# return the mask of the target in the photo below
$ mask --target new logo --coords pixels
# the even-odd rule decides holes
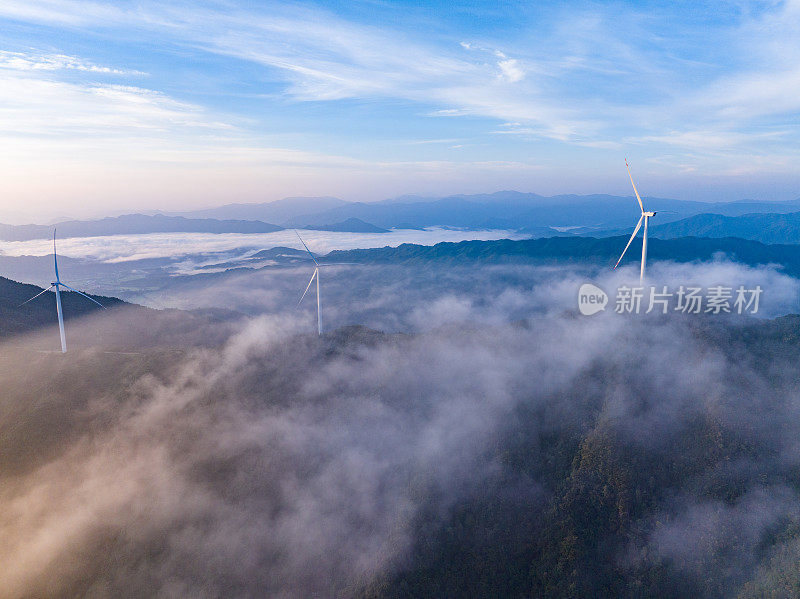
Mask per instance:
[[[600,288],[590,283],[585,283],[579,288],[578,297],[578,307],[581,314],[588,316],[592,315],[604,310],[608,302],[608,295]]]

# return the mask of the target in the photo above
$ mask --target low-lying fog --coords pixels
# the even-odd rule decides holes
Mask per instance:
[[[96,261],[113,263],[149,259],[189,256],[217,252],[229,252],[244,248],[246,252],[254,248],[267,249],[278,246],[302,248],[294,230],[285,230],[272,233],[256,234],[157,233],[142,235],[119,235],[99,237],[69,238],[58,241],[59,255]],[[408,229],[394,230],[384,233],[347,233],[305,230],[299,232],[313,252],[324,254],[335,249],[352,249],[391,246],[397,246],[403,243],[430,245],[445,241],[517,239],[526,237],[507,230],[481,230],[473,231],[433,227],[423,230]],[[52,254],[52,240],[32,240],[18,242],[0,241],[0,255],[11,256],[44,256]]]
[[[423,331],[433,326],[459,322],[497,324],[523,319],[538,314],[577,309],[577,292],[582,283],[593,282],[610,294],[607,312],[614,311],[617,287],[638,284],[638,264],[613,270],[596,266],[479,265],[447,266],[432,264],[327,266],[321,269],[321,294],[324,326],[328,329],[346,325],[359,324],[390,332]],[[165,290],[131,296],[133,300],[152,306],[189,309],[204,308],[223,308],[249,315],[283,314],[291,318],[300,313],[310,325],[315,320],[316,299],[313,285],[302,304],[297,304],[314,270],[310,262],[308,266],[292,268],[270,268],[231,274],[183,279]],[[652,284],[675,294],[681,285],[744,287],[748,289],[763,288],[756,317],[774,317],[798,311],[800,299],[800,281],[771,268],[753,268],[721,260],[716,262],[695,264],[652,263],[648,271]],[[646,298],[642,304],[644,312],[648,306]]]
[[[782,333],[765,342],[745,320],[738,325],[722,316],[620,316],[612,313],[615,286],[639,279],[633,266],[618,272],[534,266],[431,268],[393,267],[325,268],[322,281],[326,329],[355,323],[413,335],[373,335],[361,330],[319,340],[314,333],[314,298],[297,312],[293,307],[311,275],[310,269],[270,270],[192,283],[160,303],[190,307],[226,307],[256,316],[228,323],[164,321],[132,308],[68,323],[68,335],[77,349],[98,338],[101,346],[137,348],[130,355],[89,349],[62,355],[32,352],[53,330],[0,345],[0,564],[0,596],[334,597],[463,596],[494,589],[498,596],[540,596],[564,588],[582,596],[649,596],[761,596],[781,586],[800,556],[796,523],[800,520],[800,411],[797,343]],[[719,262],[693,265],[654,264],[649,274],[658,283],[762,286],[762,316],[797,312],[799,282],[776,271]],[[578,285],[590,279],[613,295],[607,311],[588,318],[575,313]]]

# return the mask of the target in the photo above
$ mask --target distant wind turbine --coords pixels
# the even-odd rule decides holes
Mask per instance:
[[[309,254],[315,266],[312,276],[306,288],[297,305],[299,306],[311,287],[312,284],[316,279],[317,314],[318,334],[322,336],[321,298],[320,295],[320,267],[328,266],[352,265],[356,263],[344,262],[339,262],[327,264],[323,263],[319,263],[313,254],[295,229],[295,232],[305,249]]]
[[[32,301],[52,289],[55,290],[57,314],[58,318],[62,353],[66,353],[67,350],[60,287],[70,290],[88,299],[102,308],[107,309],[102,304],[89,296],[61,282],[58,269],[56,245],[56,232],[54,229],[53,241],[54,253],[53,251],[54,258],[55,282],[51,283],[51,286],[21,304],[20,307]]]
[[[633,188],[641,210],[641,216],[622,254],[614,267],[614,270],[618,266],[639,230],[644,221],[643,241],[641,258],[640,283],[644,279],[647,255],[647,239],[649,218],[655,216],[657,212],[648,212],[644,209],[642,200],[635,185],[627,160],[625,162]]]
[[[316,280],[317,315],[318,333],[321,337],[322,333],[321,306],[320,287],[319,271],[320,265],[308,247],[302,239],[296,229],[295,232],[304,247],[310,256],[315,265],[315,268],[311,278],[303,294],[298,302],[298,306],[300,304],[310,289],[312,283]]]

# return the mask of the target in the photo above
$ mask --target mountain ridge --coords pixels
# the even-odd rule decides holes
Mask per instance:
[[[55,228],[58,232],[59,238],[88,237],[158,233],[269,233],[283,230],[280,226],[258,221],[203,219],[190,219],[178,216],[129,214],[115,217],[107,217],[96,220],[75,220],[61,222],[51,226],[45,225],[10,225],[0,224],[0,240],[11,241],[24,241],[51,238]]]
[[[448,226],[472,229],[497,228],[515,230],[530,228],[576,226],[597,229],[623,227],[636,216],[638,207],[634,196],[615,196],[607,194],[541,196],[537,194],[512,191],[505,191],[488,194],[456,195],[430,199],[413,196],[402,196],[398,199],[378,202],[354,202],[320,212],[298,215],[282,225],[302,227],[340,221],[349,218],[357,218],[384,228],[397,228],[400,223],[416,227]],[[754,212],[791,212],[800,210],[800,199],[783,202],[758,202],[746,201],[726,203],[722,202],[712,203],[652,197],[645,197],[649,209],[663,211],[675,211],[675,215],[661,215],[671,221],[702,213],[715,212],[733,216]]]
[[[309,230],[336,232],[367,233],[389,233],[388,229],[381,228],[357,218],[349,218],[340,222],[327,225],[306,226],[302,229]]]
[[[753,213],[734,217],[710,213],[697,215],[685,219],[651,227],[652,234],[665,239],[678,237],[691,236],[714,238],[731,237],[761,241],[769,244],[792,243],[800,243],[800,211],[789,213]]]
[[[531,261],[607,264],[613,266],[628,241],[628,236],[602,237],[555,236],[547,238],[511,240],[444,242],[431,246],[404,244],[394,247],[348,250],[334,250],[324,257],[329,262],[399,263],[452,262],[509,263]],[[723,254],[741,263],[753,266],[773,264],[781,266],[788,275],[800,276],[800,246],[791,244],[769,244],[731,237],[719,238],[682,237],[673,239],[650,238],[648,245],[648,261],[690,262],[716,259]],[[638,262],[641,255],[641,247],[634,244],[628,250],[622,265]]]

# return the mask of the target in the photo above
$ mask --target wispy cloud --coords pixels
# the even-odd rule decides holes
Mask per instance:
[[[504,78],[513,83],[522,80],[525,75],[525,71],[516,59],[504,59],[497,62]]]
[[[60,54],[53,54],[22,52],[13,52],[0,50],[0,69],[7,69],[23,71],[44,71],[73,70],[94,73],[117,75],[145,75],[146,73],[134,70],[129,70],[100,66],[77,57]]]
[[[457,44],[443,46],[437,41],[426,42],[415,36],[388,28],[352,23],[320,9],[269,7],[270,14],[234,9],[222,11],[199,6],[180,11],[173,6],[162,6],[145,2],[136,14],[120,13],[99,25],[106,26],[124,19],[132,26],[157,30],[200,50],[259,64],[281,72],[289,84],[285,92],[297,101],[329,101],[353,98],[402,98],[410,101],[443,105],[445,110],[460,110],[467,114],[497,118],[525,118],[533,127],[540,127],[543,135],[563,139],[580,126],[579,112],[573,111],[569,114],[554,101],[534,92],[535,86],[520,90],[508,89],[505,84],[521,82],[528,73],[519,59],[508,57],[505,50],[493,49],[489,61],[480,52],[478,56],[464,55]],[[70,2],[57,2],[53,18],[62,20],[65,11],[78,8]]]
[[[0,13],[9,18],[25,21],[66,25],[90,25],[102,21],[109,23],[118,22],[124,14],[120,6],[110,5],[100,2],[69,0],[5,0],[0,8]]]
[[[103,136],[129,134],[133,131],[165,131],[174,132],[176,128],[198,127],[218,129],[231,127],[214,119],[200,106],[178,101],[160,92],[135,86],[99,83],[74,83],[35,76],[27,72],[0,71],[0,128],[7,134],[25,134],[50,137],[68,133],[71,140],[85,136]]]
[[[726,151],[734,151],[747,144],[758,143],[758,147],[763,147],[771,142],[779,141],[790,133],[786,130],[748,133],[733,131],[725,131],[721,129],[708,129],[706,130],[696,130],[670,131],[660,135],[647,136],[640,138],[630,138],[626,141],[633,143],[645,143],[652,142],[677,146],[700,152]]]
[[[680,164],[714,176],[734,172],[758,157],[771,156],[770,168],[788,176],[799,150],[793,133],[800,108],[796,89],[800,84],[798,2],[740,3],[688,12],[675,5],[643,9],[634,3],[609,5],[586,3],[503,11],[502,22],[486,21],[480,29],[462,27],[443,16],[435,28],[422,18],[388,4],[368,13],[310,4],[219,2],[79,2],[75,0],[10,0],[0,5],[0,17],[109,40],[124,40],[121,52],[82,55],[71,48],[32,50],[34,43],[0,52],[0,125],[7,132],[3,146],[39,136],[79,148],[127,137],[126,158],[140,147],[139,161],[162,155],[173,163],[218,152],[229,163],[264,166],[253,156],[295,156],[299,162],[348,165],[341,175],[355,181],[365,170],[406,172],[407,165],[450,164],[523,165],[505,186],[522,186],[524,169],[553,164],[553,156],[591,157],[585,176],[604,187],[608,167],[628,145],[651,165]],[[412,144],[418,140],[470,138],[470,145],[452,153],[455,144]],[[126,63],[118,59],[133,47],[148,52],[148,61]],[[572,173],[554,167],[550,182],[576,179]],[[402,133],[404,143],[383,143],[391,126]],[[623,175],[616,186],[604,190],[621,193],[626,183]],[[320,179],[314,193],[330,193]],[[440,183],[455,170],[447,166],[440,176]],[[344,119],[353,121],[353,127],[339,128]],[[388,194],[419,191],[403,187]]]

